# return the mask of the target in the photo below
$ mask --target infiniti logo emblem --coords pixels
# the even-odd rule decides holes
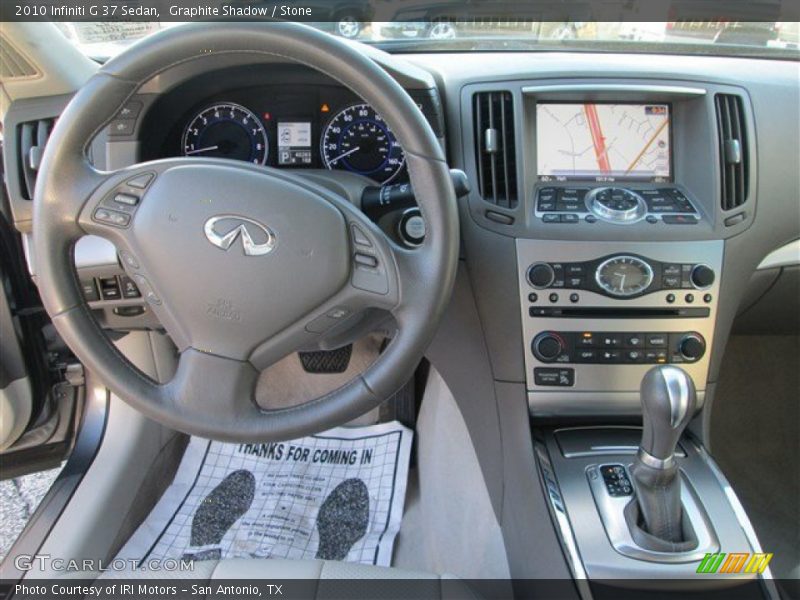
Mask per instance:
[[[267,254],[275,248],[277,240],[273,231],[266,226],[252,219],[233,215],[218,215],[208,219],[205,223],[204,232],[207,239],[214,245],[226,251],[232,247],[238,238],[241,238],[241,243],[245,256],[258,256]]]

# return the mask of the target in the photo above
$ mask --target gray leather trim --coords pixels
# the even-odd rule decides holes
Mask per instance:
[[[352,419],[380,403],[408,379],[433,336],[452,290],[458,258],[458,222],[454,192],[443,153],[426,119],[408,95],[389,75],[356,48],[309,27],[291,23],[193,24],[161,32],[141,42],[105,65],[75,96],[61,116],[47,146],[34,197],[34,252],[43,302],[57,329],[85,366],[97,373],[121,398],[151,418],[173,428],[196,435],[229,441],[268,441],[292,438],[323,430]],[[183,354],[174,380],[160,385],[142,374],[111,345],[83,303],[73,267],[73,246],[83,232],[76,222],[86,200],[110,175],[96,172],[85,159],[85,146],[115,115],[120,107],[141,84],[168,68],[184,61],[200,59],[209,53],[253,53],[279,57],[311,66],[344,84],[376,108],[388,122],[406,152],[410,178],[429,230],[424,246],[412,252],[392,247],[402,278],[396,319],[401,328],[387,350],[363,375],[337,391],[304,405],[262,413],[255,406],[252,395],[257,372],[248,362],[222,358],[188,348]]]

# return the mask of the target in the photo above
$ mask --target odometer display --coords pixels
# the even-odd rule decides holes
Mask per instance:
[[[232,103],[221,103],[210,106],[199,113],[190,121],[184,132],[182,140],[184,156],[196,156],[235,159],[262,165],[266,162],[268,154],[268,138],[264,126],[252,112],[240,105]]]
[[[614,296],[625,297],[637,295],[645,291],[653,281],[653,271],[649,264],[639,258],[631,256],[616,256],[605,261],[598,266],[595,277],[597,284],[605,291]]]
[[[380,116],[369,105],[361,103],[346,107],[331,118],[323,133],[321,140],[321,154],[324,165],[329,169],[345,169],[371,178],[382,184],[393,180],[401,172],[405,159],[404,154],[394,135]]]

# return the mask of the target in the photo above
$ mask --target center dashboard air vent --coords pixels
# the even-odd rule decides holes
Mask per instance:
[[[18,160],[20,176],[20,190],[23,198],[30,201],[33,197],[36,178],[44,151],[44,149],[55,122],[53,118],[21,123],[18,127],[19,142],[18,147]]]
[[[473,98],[473,109],[476,159],[480,194],[484,200],[500,207],[512,209],[518,205],[513,97],[509,91],[490,91],[476,93]]]
[[[728,211],[741,206],[747,199],[749,188],[748,151],[746,126],[742,98],[733,94],[716,94],[715,99],[715,104],[718,134],[719,138],[721,206],[723,210]]]

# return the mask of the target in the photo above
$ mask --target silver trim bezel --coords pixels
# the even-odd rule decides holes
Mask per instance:
[[[636,495],[613,497],[608,494],[598,465],[590,465],[585,472],[594,500],[599,512],[603,526],[610,542],[615,551],[623,555],[634,559],[663,564],[688,563],[700,561],[708,553],[715,553],[720,549],[719,541],[711,523],[693,487],[681,470],[680,486],[681,505],[695,533],[698,543],[692,550],[681,552],[659,552],[643,548],[634,541],[623,512],[629,503],[635,501]]]

